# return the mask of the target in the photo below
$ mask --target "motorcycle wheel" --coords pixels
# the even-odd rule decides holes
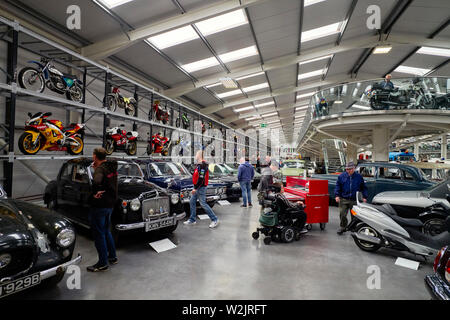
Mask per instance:
[[[108,110],[112,112],[116,112],[115,111],[117,107],[117,102],[114,96],[115,95],[110,95],[109,93],[106,97],[105,105]]]
[[[378,250],[381,246],[379,245],[360,240],[359,239],[355,237],[354,239],[355,243],[361,250],[369,252],[374,252]],[[360,225],[356,227],[356,229],[355,233],[363,234],[372,236],[377,238],[381,238],[380,237],[377,231],[368,225],[366,224],[360,224]]]
[[[34,68],[30,67],[25,67],[20,71],[18,76],[19,84],[22,88],[33,91],[41,93],[43,92],[45,88],[44,83],[45,85],[45,81],[42,75],[39,71]]]
[[[426,99],[422,99],[421,102],[422,106],[426,109],[437,109],[437,105],[435,99],[433,98],[429,98],[427,102]]]
[[[73,138],[77,141],[79,145],[77,146],[75,146],[69,145],[67,148],[68,153],[72,155],[76,155],[80,154],[83,150],[84,146],[84,143],[82,138],[78,136],[77,136]]]
[[[137,151],[137,143],[136,141],[132,141],[131,143],[130,141],[127,147],[126,153],[131,156],[136,155]]]
[[[27,132],[24,132],[19,138],[18,145],[21,152],[26,155],[33,155],[37,153],[40,149],[41,147],[41,138],[40,136],[35,147],[33,147],[32,138],[32,134]]]
[[[377,110],[382,110],[385,108],[380,104],[376,104],[378,103],[374,100],[376,99],[371,98],[370,101],[370,105],[372,109]]]
[[[126,104],[125,108],[125,112],[126,114],[131,116],[135,116],[136,114],[137,109],[135,104],[133,103],[129,103],[127,104]]]
[[[113,140],[109,139],[107,139],[105,145],[105,150],[107,155],[111,155],[114,151],[114,144]]]
[[[436,218],[432,218],[425,221],[424,221],[423,225],[422,232],[431,236],[435,236],[441,233],[445,230],[445,221],[444,219]]]
[[[80,103],[83,101],[83,92],[81,88],[77,85],[75,84],[68,90],[70,91],[66,91],[66,98],[69,100]]]
[[[161,153],[162,156],[167,156],[168,154],[168,150],[166,149],[164,150],[162,150]]]

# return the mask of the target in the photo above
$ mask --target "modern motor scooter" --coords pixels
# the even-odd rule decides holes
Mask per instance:
[[[364,251],[374,252],[383,247],[401,251],[408,251],[414,254],[424,257],[434,257],[443,246],[450,244],[450,215],[445,222],[445,227],[446,231],[434,236],[422,233],[423,223],[417,219],[406,219],[384,210],[382,206],[375,205],[362,202],[362,195],[359,191],[357,194],[357,205],[352,208],[351,212],[353,217],[351,223],[346,229],[353,232],[351,234],[357,246]],[[450,211],[450,207],[443,202],[441,204],[445,210]],[[446,195],[449,201],[450,196]]]

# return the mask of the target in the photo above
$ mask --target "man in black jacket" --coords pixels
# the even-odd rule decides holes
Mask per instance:
[[[118,261],[114,241],[110,231],[111,220],[111,216],[113,209],[118,197],[117,168],[117,161],[106,161],[106,150],[102,148],[96,148],[93,153],[93,164],[94,172],[93,177],[92,194],[90,198],[90,202],[91,208],[89,217],[96,247],[98,253],[99,261],[86,269],[91,272],[106,271],[108,268],[108,262],[115,265]]]

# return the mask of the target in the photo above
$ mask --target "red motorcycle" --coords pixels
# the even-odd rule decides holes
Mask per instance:
[[[137,151],[137,145],[138,131],[130,131],[128,132],[118,127],[108,128],[106,131],[106,143],[105,148],[107,155],[111,155],[115,151],[120,151],[118,150],[125,151],[129,155],[136,155]],[[121,128],[125,125],[120,125]]]
[[[169,121],[169,113],[163,110],[162,109],[160,105],[160,101],[156,100],[153,105],[153,112],[155,116],[154,118],[159,121],[160,121],[164,124],[167,124]]]
[[[163,156],[167,156],[172,142],[169,138],[163,136],[159,133],[158,133],[154,135],[148,141],[147,150],[147,154],[149,155],[153,153],[159,153]]]

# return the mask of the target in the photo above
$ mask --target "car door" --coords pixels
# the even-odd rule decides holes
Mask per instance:
[[[404,168],[406,169],[401,169],[403,185],[402,187],[403,189],[401,190],[419,190],[423,189],[423,186],[421,186],[419,181],[417,181],[417,176],[408,168]]]
[[[88,216],[90,207],[88,202],[91,192],[91,181],[89,173],[89,168],[82,164],[76,164],[73,168],[71,179],[71,184],[73,192],[70,198],[70,202],[71,210],[73,217],[77,220],[88,225],[89,221]]]
[[[368,195],[369,199],[373,198],[376,192],[376,167],[373,165],[367,164],[363,164],[358,167],[357,170],[361,175],[363,178],[365,182],[365,184],[368,190]]]
[[[383,165],[378,167],[377,173],[376,188],[375,187],[376,192],[375,195],[382,192],[389,191],[394,191],[405,190],[401,188],[403,187],[402,174],[400,168],[393,166]]]
[[[58,211],[65,215],[72,216],[70,205],[71,201],[71,197],[73,193],[73,188],[71,180],[73,169],[74,164],[68,162],[63,165],[58,176],[57,191],[57,197]]]

